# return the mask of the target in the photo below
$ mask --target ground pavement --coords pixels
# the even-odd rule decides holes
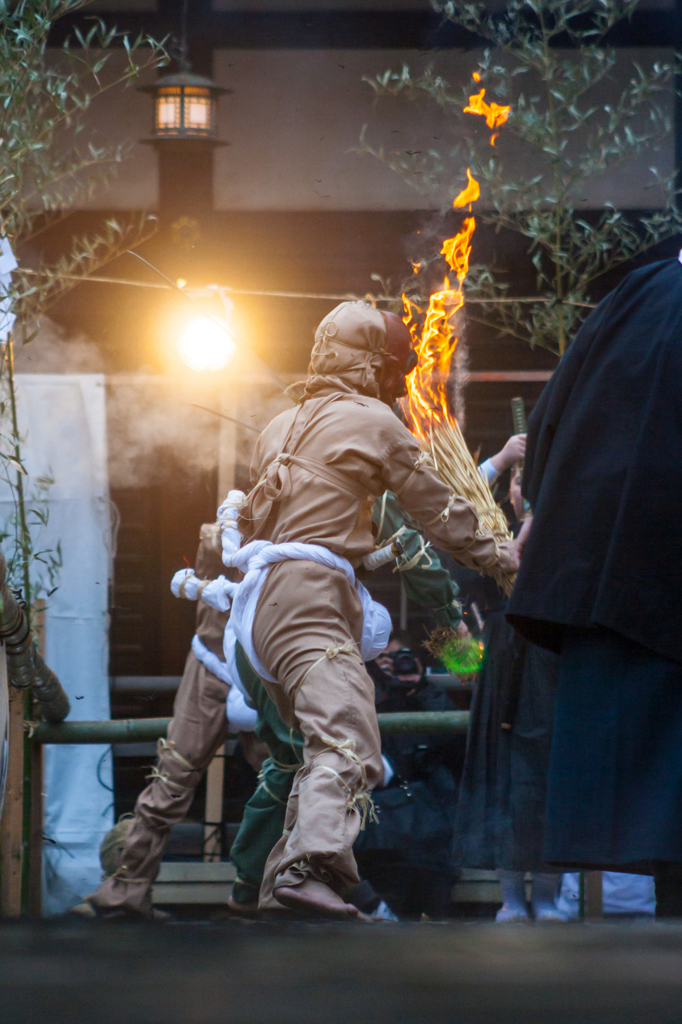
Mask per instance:
[[[487,923],[419,924],[404,925],[221,923],[112,924],[57,920],[43,923],[7,923],[0,926],[0,1019],[3,1024],[292,1024],[638,1024],[678,1024],[682,1019],[682,923],[495,926]]]

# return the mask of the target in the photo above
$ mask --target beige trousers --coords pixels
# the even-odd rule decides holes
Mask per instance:
[[[148,914],[151,909],[151,888],[159,868],[171,827],[184,819],[202,775],[216,753],[224,743],[228,729],[226,702],[229,687],[206,669],[190,650],[174,705],[174,714],[169,726],[167,740],[159,742],[159,756],[151,783],[139,796],[118,868],[114,875],[102,881],[95,892],[87,897],[88,901],[103,909],[119,908]]]
[[[267,860],[259,905],[264,909],[281,908],[272,894],[279,886],[300,884],[308,875],[322,881],[340,894],[360,882],[352,849],[365,813],[371,809],[370,792],[382,777],[381,748],[374,702],[374,686],[359,656],[363,619],[361,601],[342,573],[312,562],[295,560],[273,565],[264,584],[254,622],[254,644],[259,658],[277,682],[263,682],[287,726],[299,729],[304,736],[303,767],[297,772],[287,807],[284,833]]]

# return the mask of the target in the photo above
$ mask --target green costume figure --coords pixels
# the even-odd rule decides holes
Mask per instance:
[[[245,807],[241,825],[230,851],[230,858],[237,868],[238,876],[233,888],[232,899],[237,904],[256,904],[266,862],[272,849],[282,834],[287,803],[294,776],[303,763],[301,753],[304,743],[302,734],[285,726],[274,704],[248,661],[241,645],[236,643],[236,660],[240,678],[258,715],[254,731],[259,740],[267,745],[270,755],[263,764],[259,778],[259,785]]]
[[[264,762],[258,787],[246,805],[239,831],[230,851],[230,857],[239,872],[232,892],[232,903],[241,906],[256,904],[266,862],[272,848],[282,835],[287,802],[295,774],[302,763],[303,737],[299,732],[286,727],[239,644],[236,645],[236,657],[240,678],[258,715],[255,733],[268,747],[271,756]],[[408,598],[431,610],[439,626],[457,627],[461,621],[461,608],[457,600],[458,589],[417,527],[400,508],[394,495],[387,491],[374,505],[373,520],[377,528],[377,548],[397,540],[404,551],[396,560]]]
[[[457,599],[458,588],[421,532],[418,524],[401,509],[395,496],[389,491],[375,501],[372,516],[377,532],[377,547],[397,540],[405,553],[396,559],[396,566],[401,575],[407,597],[422,606],[429,608],[439,626],[456,628],[462,620],[461,607]]]

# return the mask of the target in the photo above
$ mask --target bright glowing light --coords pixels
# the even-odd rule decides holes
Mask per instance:
[[[187,366],[198,371],[218,371],[229,363],[235,353],[236,347],[230,336],[213,321],[207,318],[199,318],[186,326],[177,342],[177,348],[182,359]]]

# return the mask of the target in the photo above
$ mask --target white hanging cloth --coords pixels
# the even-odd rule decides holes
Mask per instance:
[[[0,343],[5,343],[16,319],[12,311],[13,302],[10,293],[12,281],[12,273],[18,266],[9,241],[6,237],[1,237],[0,242]]]
[[[109,719],[108,626],[108,591],[111,557],[111,519],[107,470],[105,380],[101,374],[28,374],[16,375],[20,434],[25,438],[24,458],[29,477],[29,493],[40,476],[54,479],[47,493],[49,520],[46,527],[35,527],[35,547],[55,550],[60,544],[63,560],[54,591],[48,596],[45,623],[45,660],[59,678],[72,703],[68,721]],[[112,755],[108,744],[45,745],[43,881],[43,914],[64,913],[96,888],[101,876],[99,845],[113,823]],[[5,524],[15,512],[14,496],[4,481],[0,486],[0,524]],[[13,553],[7,540],[3,545],[6,555]]]

